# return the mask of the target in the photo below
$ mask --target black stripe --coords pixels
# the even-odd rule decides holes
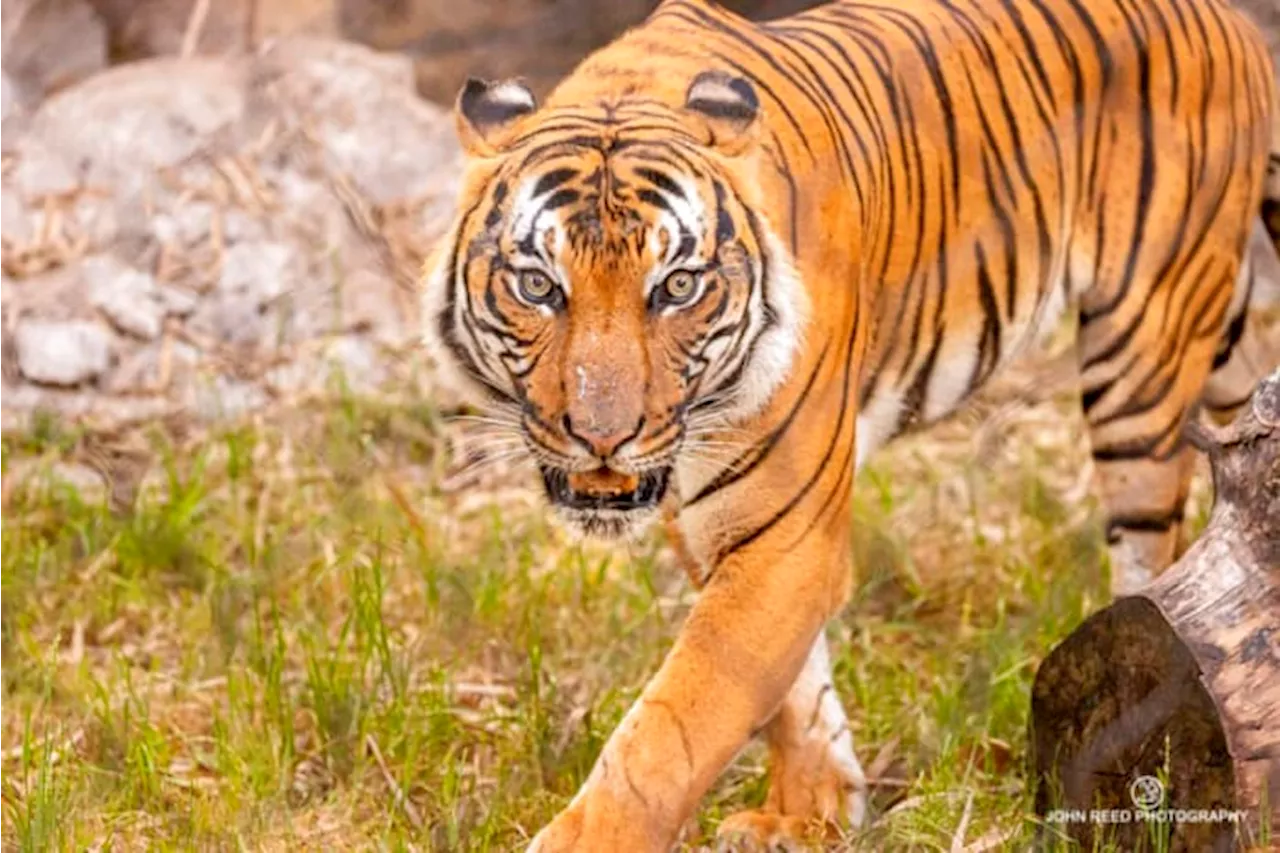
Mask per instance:
[[[647,180],[663,191],[686,201],[688,197],[678,183],[665,173],[649,167],[636,167],[635,174]]]
[[[544,203],[542,209],[545,211],[552,211],[565,206],[575,203],[580,199],[581,195],[579,191],[572,189],[561,189],[552,194]]]
[[[978,354],[968,385],[970,393],[984,382],[999,364],[1001,352],[1001,318],[982,245],[978,243],[975,247],[978,267],[979,299],[983,314],[983,330],[979,341]]]
[[[726,206],[726,193],[724,185],[720,180],[714,180],[713,185],[714,194],[716,205],[716,233],[715,238],[718,245],[723,245],[736,238],[736,228],[732,218]]]
[[[814,369],[809,376],[796,401],[783,420],[762,440],[753,445],[737,457],[714,479],[690,499],[681,505],[687,508],[701,501],[743,479],[758,467],[787,432],[807,399],[825,363],[830,342],[823,347]]]
[[[1093,458],[1100,462],[1112,462],[1139,459],[1150,459],[1156,461],[1165,461],[1173,457],[1181,448],[1184,442],[1180,435],[1164,452],[1157,452],[1158,448],[1172,437],[1179,433],[1185,420],[1180,416],[1174,418],[1157,434],[1147,437],[1136,437],[1102,446],[1095,446],[1092,451]]]
[[[674,215],[674,210],[663,194],[655,190],[648,188],[639,188],[635,194],[637,199]]]
[[[1212,369],[1217,370],[1229,362],[1243,334],[1246,324],[1250,299],[1255,277],[1251,274],[1247,279],[1246,292],[1240,311],[1231,321],[1213,361]]]
[[[900,434],[916,425],[922,417],[927,399],[928,384],[933,374],[942,343],[945,337],[945,329],[938,329],[935,334],[933,342],[922,365],[915,375],[903,398],[894,435]]]
[[[556,189],[574,178],[578,173],[576,169],[568,168],[558,168],[541,176],[535,184],[533,190],[533,196],[537,197]]]
[[[713,561],[713,566],[718,567],[725,559],[754,542],[778,524],[796,508],[813,489],[826,470],[844,429],[845,418],[850,412],[850,376],[854,346],[857,339],[856,317],[855,325],[848,337],[842,372],[840,379],[841,395],[840,406],[829,443],[815,470],[784,506],[752,532],[740,537],[730,545],[718,553]]]

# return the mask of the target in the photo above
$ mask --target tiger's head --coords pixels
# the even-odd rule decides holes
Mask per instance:
[[[469,81],[459,96],[455,117],[468,162],[457,217],[428,265],[425,292],[426,339],[444,372],[472,391],[532,454],[558,517],[574,532],[608,539],[636,535],[656,516],[677,464],[712,458],[709,433],[758,414],[788,374],[806,320],[807,300],[788,253],[759,210],[758,98],[747,80],[709,71],[693,79],[678,107],[642,98],[589,108],[538,107],[531,92],[519,83]]]

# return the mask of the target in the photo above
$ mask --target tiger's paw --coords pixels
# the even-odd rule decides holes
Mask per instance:
[[[867,785],[861,768],[853,754],[851,740],[846,727],[837,738],[811,738],[789,743],[788,760],[776,761],[768,797],[763,808],[735,813],[722,822],[717,833],[717,851],[794,851],[824,849],[824,844],[840,837],[842,829],[859,829],[864,822],[867,808]]]
[[[762,851],[785,853],[815,849],[823,834],[821,826],[803,818],[767,810],[746,810],[731,815],[722,822],[717,831],[717,853],[730,853]]]

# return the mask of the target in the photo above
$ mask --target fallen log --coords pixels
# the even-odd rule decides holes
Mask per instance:
[[[1041,846],[1056,847],[1055,839],[1075,839],[1086,849],[1201,851],[1280,847],[1280,368],[1263,381],[1236,421],[1224,429],[1193,425],[1190,440],[1210,456],[1216,499],[1207,529],[1180,560],[1137,594],[1120,598],[1087,620],[1052,651],[1040,666],[1033,687],[1030,721],[1031,769]]]

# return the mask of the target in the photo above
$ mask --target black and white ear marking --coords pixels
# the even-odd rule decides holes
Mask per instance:
[[[712,144],[731,153],[741,150],[749,140],[759,114],[760,103],[754,87],[748,80],[719,71],[707,71],[698,75],[692,82],[686,94],[686,108],[701,115],[706,121],[713,137]]]
[[[489,82],[469,77],[459,94],[456,104],[456,116],[459,138],[467,152],[479,156],[490,156],[497,151],[502,132],[517,120],[534,112],[538,106],[535,96],[523,83],[516,80]]]

